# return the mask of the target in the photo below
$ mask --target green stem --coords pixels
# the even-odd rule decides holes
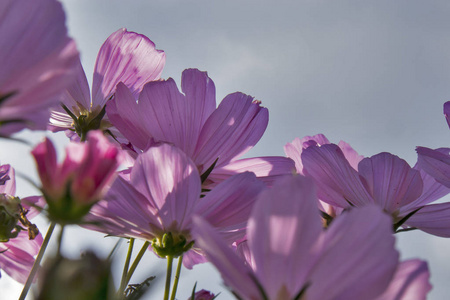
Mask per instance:
[[[45,237],[38,254],[32,268],[30,273],[24,286],[21,294],[19,298],[19,300],[24,300],[30,288],[33,281],[34,277],[38,270],[45,251],[47,247],[51,236],[55,227],[55,222],[52,222],[49,227],[48,229]]]
[[[120,286],[119,293],[123,293],[125,289],[126,285],[126,281],[128,273],[128,271],[130,263],[133,250],[134,243],[135,239],[134,238],[130,238],[129,241],[128,254],[127,252],[126,260],[124,266],[121,282]]]
[[[166,258],[167,258],[167,265],[166,280],[165,289],[164,300],[169,300],[170,287],[171,283],[171,279],[173,260],[173,256],[168,255]]]
[[[182,266],[183,255],[181,255],[178,260],[177,268],[174,280],[173,288],[172,289],[171,300],[175,300],[175,296],[177,291],[178,284],[181,272]]]
[[[126,279],[125,286],[128,285],[129,282],[138,264],[145,253],[150,243],[149,241],[146,241],[139,252],[134,261],[128,272]]]
[[[61,248],[63,239],[63,235],[65,227],[65,225],[61,224],[60,227],[61,227],[58,237],[57,251],[57,255],[58,257],[61,256]]]

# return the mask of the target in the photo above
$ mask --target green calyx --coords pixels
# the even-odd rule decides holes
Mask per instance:
[[[172,232],[168,232],[163,234],[162,238],[157,238],[153,239],[152,243],[152,247],[156,254],[161,257],[166,257],[170,256],[175,258],[180,256],[184,253],[191,249],[195,241],[188,242],[184,235],[180,234],[172,234]]]
[[[102,125],[102,121],[104,116],[106,112],[106,105],[102,107],[102,109],[97,113],[96,111],[90,112],[81,113],[78,117],[72,112],[63,103],[62,105],[63,109],[68,113],[73,120],[74,129],[75,131],[81,139],[81,141],[85,141],[88,132],[92,130],[96,130],[101,129]]]

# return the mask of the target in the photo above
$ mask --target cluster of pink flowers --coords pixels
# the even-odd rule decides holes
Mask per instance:
[[[151,40],[140,34],[121,29],[111,34],[100,49],[95,66],[91,92],[74,43],[67,35],[62,7],[56,0],[6,0],[1,3],[0,39],[2,68],[0,72],[0,136],[6,138],[23,129],[44,129],[46,125],[50,132],[65,131],[70,140],[64,161],[58,164],[56,149],[48,138],[31,150],[40,180],[41,195],[22,199],[16,197],[14,171],[9,165],[0,165],[0,268],[16,280],[27,285],[33,281],[35,256],[41,257],[55,224],[61,225],[60,246],[64,225],[73,224],[129,240],[130,250],[135,239],[145,240],[144,248],[169,261],[165,299],[169,299],[172,261],[176,259],[188,269],[199,263],[210,262],[219,270],[227,287],[237,299],[260,300],[309,299],[425,299],[431,288],[427,263],[419,259],[400,261],[395,245],[395,233],[417,229],[442,237],[450,237],[450,203],[432,203],[450,193],[450,148],[417,148],[418,160],[414,167],[395,155],[383,152],[370,157],[362,157],[346,143],[333,144],[322,134],[296,139],[285,146],[286,157],[270,157],[240,158],[258,142],[266,130],[269,112],[260,101],[240,92],[229,94],[217,106],[214,83],[207,73],[194,69],[186,69],[181,76],[181,92],[173,79],[160,79],[166,56]],[[111,293],[124,300],[131,292],[127,286],[136,266],[130,267],[128,257],[120,287]],[[49,233],[44,240],[29,219],[41,211],[51,223]],[[213,299],[217,296],[207,291],[194,292],[190,299]],[[450,127],[450,101],[444,105],[444,113]],[[171,297],[175,299],[179,274],[178,270]],[[58,250],[56,266],[63,256]]]

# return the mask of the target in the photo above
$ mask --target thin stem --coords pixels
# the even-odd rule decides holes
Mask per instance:
[[[138,264],[145,253],[150,243],[149,241],[146,241],[139,252],[134,261],[128,272],[126,279],[125,286],[128,284]]]
[[[124,266],[121,282],[119,292],[122,293],[125,289],[126,285],[126,281],[128,273],[128,271],[130,263],[133,250],[134,243],[135,239],[134,238],[130,238],[129,241],[128,254],[127,252],[126,260]]]
[[[54,230],[55,226],[55,222],[52,222],[49,227],[48,229],[45,237],[38,254],[32,268],[30,273],[24,286],[21,294],[19,298],[19,300],[24,300],[30,288],[33,281],[34,277],[38,270],[45,251],[48,245],[51,236]]]
[[[65,225],[61,224],[60,227],[61,227],[60,230],[58,237],[57,252],[57,256],[61,256],[61,248],[63,239],[63,235],[65,227]]]
[[[171,300],[175,300],[175,296],[177,291],[178,284],[181,272],[182,266],[183,255],[181,255],[178,260],[177,268],[174,280],[173,288],[172,289]]]
[[[166,257],[167,259],[167,265],[166,280],[165,289],[164,300],[169,300],[170,287],[171,283],[171,279],[173,260],[173,256],[170,256],[170,255]]]

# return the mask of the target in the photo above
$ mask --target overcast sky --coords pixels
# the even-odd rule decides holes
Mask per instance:
[[[69,31],[77,43],[88,78],[91,81],[96,55],[101,45],[111,33],[122,27],[147,35],[168,56],[162,77],[173,77],[179,85],[182,69],[195,68],[206,71],[216,84],[217,102],[229,93],[240,91],[256,97],[270,112],[269,126],[264,136],[248,156],[284,155],[283,146],[297,137],[323,133],[332,141],[344,140],[349,143],[362,155],[369,156],[385,151],[398,155],[413,165],[416,159],[415,146],[435,148],[449,146],[450,133],[442,113],[442,104],[450,98],[450,1],[385,1],[233,1],[64,0]],[[450,292],[448,281],[450,277],[450,241],[418,232],[402,233],[397,244],[403,258],[418,257],[429,261],[434,288],[429,299],[444,299]],[[0,140],[0,158],[2,163],[10,163],[24,173],[32,174],[31,160],[28,156],[29,148]],[[211,288],[215,293],[225,289],[209,283],[221,282],[218,276],[196,277],[205,267],[193,274],[186,272],[182,275],[179,299],[186,299],[194,282],[198,278],[200,288]],[[92,242],[75,236],[67,250],[75,255]],[[43,135],[23,133],[18,135],[37,142]],[[57,135],[61,149],[67,141],[63,135]],[[220,299],[229,299],[225,291]],[[27,191],[26,184],[22,182],[23,191]],[[0,286],[7,284],[1,279]]]

